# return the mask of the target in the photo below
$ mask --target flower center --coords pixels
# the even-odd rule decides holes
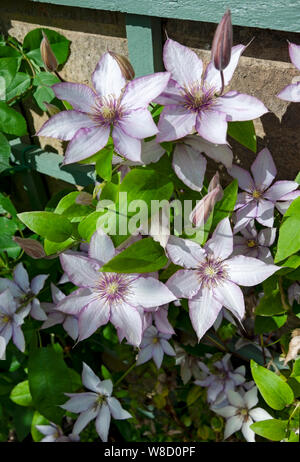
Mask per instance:
[[[132,279],[126,275],[122,274],[112,273],[101,273],[99,282],[95,288],[100,298],[110,303],[117,302],[121,302],[125,301],[126,296],[130,293],[130,283]]]
[[[158,337],[154,337],[152,340],[152,343],[155,344],[159,342],[159,341]]]
[[[207,257],[206,261],[201,263],[198,268],[197,272],[201,283],[203,287],[213,288],[224,281],[227,277],[226,265],[222,261],[215,259],[211,257]]]
[[[10,322],[11,320],[11,318],[7,315],[2,315],[0,316],[0,320],[2,323],[6,323],[5,324]]]
[[[247,242],[247,246],[250,248],[252,248],[257,246],[256,241],[253,239],[248,239]]]
[[[97,98],[96,103],[93,114],[91,114],[91,117],[97,124],[109,126],[117,120],[121,118],[123,113],[122,109],[120,105],[120,98],[116,99],[113,95],[106,97],[101,97]]]
[[[253,198],[255,199],[259,199],[262,195],[261,191],[257,190],[256,188],[252,193]]]
[[[189,87],[184,88],[183,96],[185,100],[184,106],[188,109],[195,112],[199,113],[203,110],[209,109],[215,102],[215,88],[206,88],[201,85],[201,82],[196,82]]]

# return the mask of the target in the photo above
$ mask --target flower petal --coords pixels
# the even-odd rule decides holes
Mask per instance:
[[[253,421],[249,415],[247,421],[243,423],[241,430],[243,435],[245,438],[247,442],[255,442],[255,434],[253,430],[249,427],[252,425]]]
[[[222,112],[226,113],[227,117],[227,120],[236,121],[243,121],[252,120],[260,117],[264,114],[268,112],[268,110],[262,102],[258,99],[252,96],[245,94],[241,94],[235,91],[230,91],[222,96],[217,98],[217,102],[216,107]]]
[[[212,408],[213,411],[218,414],[225,418],[228,418],[234,416],[236,412],[236,408],[232,406],[229,405],[221,408]]]
[[[263,225],[268,227],[272,227],[274,222],[274,205],[271,201],[262,199],[258,202],[256,220]]]
[[[32,292],[36,295],[41,291],[44,286],[46,279],[50,276],[47,274],[42,274],[33,278],[31,282],[31,288]]]
[[[109,407],[111,414],[114,419],[121,420],[132,418],[131,414],[124,409],[122,407],[120,403],[117,399],[113,397],[109,397],[108,399],[107,397],[107,403]]]
[[[140,345],[142,336],[142,320],[140,315],[137,309],[132,306],[128,304],[122,303],[124,304],[118,303],[118,305],[113,306],[111,312],[111,322],[116,328],[121,330],[123,334],[131,345],[138,346]]]
[[[85,289],[80,289],[73,292],[68,296],[65,297],[62,301],[58,303],[56,308],[63,313],[78,316],[83,307],[87,305],[91,302],[95,300],[95,294],[89,289],[83,288]]]
[[[209,254],[209,251],[213,253],[215,257],[224,260],[230,256],[233,250],[233,236],[229,218],[227,217],[220,221],[215,230],[211,238],[205,245],[205,249]]]
[[[244,297],[242,292],[240,288],[235,284],[229,281],[227,281],[217,286],[214,290],[214,296],[222,305],[228,309],[241,321],[245,314],[245,308]]]
[[[130,284],[131,291],[128,297],[128,302],[134,306],[140,305],[146,308],[156,307],[175,300],[176,298],[174,294],[163,283],[152,277],[139,277]]]
[[[292,192],[297,189],[299,186],[298,182],[292,181],[276,181],[264,194],[264,198],[268,199],[273,202],[280,200],[286,195]]]
[[[226,114],[217,110],[204,110],[206,111],[201,111],[196,120],[196,129],[199,135],[209,142],[217,144],[226,144],[227,126]]]
[[[197,135],[189,135],[184,138],[184,143],[190,145],[195,150],[205,154],[216,162],[220,162],[225,165],[226,168],[231,168],[232,166],[233,154],[230,148],[227,144],[215,144],[208,141]]]
[[[115,254],[115,250],[114,245],[110,237],[100,228],[92,235],[92,237],[90,241],[88,254],[90,258],[97,260],[101,265],[101,266],[111,260]]]
[[[166,72],[157,72],[157,73],[144,76],[135,79],[129,82],[126,86],[124,94],[122,98],[122,103],[126,108],[131,109],[147,108],[150,102],[154,100],[166,87],[170,78],[170,73]]]
[[[93,85],[98,94],[102,97],[107,97],[112,95],[116,98],[119,98],[121,91],[125,85],[126,81],[118,64],[116,60],[112,56],[109,52],[105,52],[97,64],[95,69],[92,75],[92,79]]]
[[[176,81],[171,78],[163,92],[156,98],[155,98],[154,102],[163,105],[171,105],[178,104],[182,103],[183,99],[182,92],[182,88],[178,85]]]
[[[197,334],[198,340],[199,341],[207,331],[211,327],[215,321],[222,306],[213,296],[212,291],[207,288],[202,288],[195,297],[189,300],[189,311],[190,317],[193,327]]]
[[[102,380],[97,386],[97,392],[108,397],[112,394],[113,386],[112,381],[109,379],[105,379],[107,380]]]
[[[160,369],[161,365],[163,360],[164,352],[160,344],[158,343],[156,343],[153,347],[153,360],[157,367],[157,369]]]
[[[258,402],[258,400],[257,391],[258,391],[256,386],[255,386],[246,392],[244,396],[244,400],[246,404],[248,409],[252,409]]]
[[[262,246],[270,246],[274,243],[276,236],[276,228],[265,228],[260,231],[258,235],[258,243]]]
[[[97,393],[97,385],[99,385],[100,381],[99,377],[97,376],[87,364],[83,362],[82,378],[82,382],[85,387],[90,390]]]
[[[276,95],[278,98],[286,101],[295,102],[300,102],[300,82],[296,82],[298,83],[288,85]]]
[[[203,186],[203,181],[206,168],[206,160],[200,153],[196,151],[191,147],[185,144],[180,143],[175,145],[175,146],[172,164],[174,170],[177,176],[191,189],[200,192]]]
[[[75,434],[79,434],[88,424],[91,420],[95,419],[98,413],[98,409],[96,408],[90,408],[81,413],[75,423],[72,432]]]
[[[247,226],[251,221],[252,220],[257,217],[257,208],[258,210],[257,204],[255,200],[251,200],[249,203],[236,211],[236,222],[234,228],[234,233],[236,233]]]
[[[20,326],[18,326],[15,324],[13,324],[12,329],[12,338],[13,342],[18,349],[22,352],[26,351],[25,350],[25,340],[24,335],[22,331]]]
[[[78,320],[78,333],[79,331],[78,341],[81,341],[89,337],[100,327],[108,323],[110,316],[110,309],[109,304],[105,303],[100,299],[96,298],[83,308],[79,315]]]
[[[196,113],[187,109],[182,105],[167,105],[163,110],[160,116],[158,127],[159,132],[156,138],[157,142],[171,141],[176,140],[182,138],[187,135],[191,134],[195,128],[196,120]]]
[[[155,324],[159,332],[171,335],[175,334],[175,332],[172,326],[168,320],[168,309],[163,306],[157,310],[153,313],[154,317]]]
[[[30,288],[29,283],[29,279],[28,274],[22,263],[19,263],[14,269],[14,273],[13,271],[14,276],[14,280],[17,284],[24,292],[28,292]]]
[[[108,438],[108,434],[110,425],[111,417],[110,411],[108,405],[105,403],[103,403],[96,419],[96,429],[98,434],[103,442],[107,442]]]
[[[243,424],[243,419],[241,415],[237,415],[230,417],[226,422],[224,432],[224,440],[226,439],[234,433],[241,429],[241,428]]]
[[[240,57],[246,47],[240,44],[232,47],[231,54],[231,58],[229,63],[227,67],[223,70],[224,80],[225,86],[227,86],[231,79],[238,63]],[[222,85],[220,73],[214,66],[213,62],[210,62],[207,67],[205,72],[204,79],[205,84],[207,84],[211,87],[215,88],[216,92],[220,90]]]
[[[251,167],[251,169],[254,179],[256,187],[264,190],[268,188],[276,176],[277,170],[270,152],[267,148],[264,148],[257,156]]]
[[[228,274],[228,278],[233,282],[240,285],[247,286],[253,286],[258,284],[262,282],[273,274],[281,268],[275,265],[269,265],[255,258],[242,256],[236,256],[226,261]]]
[[[143,364],[151,359],[153,354],[153,344],[149,344],[140,350],[138,356],[136,364],[137,366]]]
[[[237,408],[243,408],[245,407],[245,403],[244,400],[240,394],[236,391],[232,390],[228,390],[227,395],[229,403],[233,406]]]
[[[201,285],[200,281],[195,270],[179,270],[173,275],[169,279],[166,284],[169,289],[179,298],[191,298],[195,296],[199,292]]]
[[[96,99],[96,95],[91,88],[86,85],[76,83],[64,82],[55,84],[51,87],[55,94],[58,99],[68,101],[72,106],[75,111],[80,111],[88,114],[93,113]]]
[[[35,297],[32,301],[32,307],[30,311],[30,314],[34,319],[44,321],[47,319],[47,316],[43,309],[41,308],[40,301],[36,298]]]
[[[123,131],[121,127],[115,126],[112,133],[112,137],[114,142],[116,152],[121,155],[130,160],[136,162],[141,162],[141,141],[137,139],[130,136]]]
[[[143,164],[147,165],[151,163],[154,163],[158,162],[165,152],[165,151],[159,143],[158,144],[154,138],[153,140],[147,141],[148,142],[142,141],[141,148],[141,160]]]
[[[6,314],[11,315],[15,313],[17,306],[16,308],[16,303],[13,298],[13,296],[10,291],[8,287],[7,289],[0,293],[0,307],[1,307],[0,311],[5,313]]]
[[[82,287],[94,287],[100,277],[99,268],[100,270],[100,265],[94,260],[92,260],[87,257],[76,254],[66,252],[60,255],[60,261],[62,266],[64,270],[68,275],[71,282],[77,286]]]
[[[249,412],[249,414],[254,421],[268,420],[273,418],[267,411],[259,407],[258,408],[252,409]]]
[[[176,353],[173,348],[168,341],[164,339],[160,339],[160,343],[163,350],[165,354],[172,356],[176,356]]]
[[[200,262],[204,260],[206,255],[205,250],[201,248],[199,244],[189,239],[183,239],[176,236],[170,236],[166,248],[167,254],[168,256],[174,264],[187,268],[196,268]]]
[[[228,169],[228,173],[233,177],[237,179],[240,188],[248,192],[251,192],[255,187],[253,180],[249,172],[242,168],[236,165],[233,165],[232,168]]]
[[[80,128],[73,137],[69,143],[67,149],[65,153],[64,162],[65,165],[80,161],[89,157],[94,154],[105,146],[108,140],[110,131],[108,126],[97,126],[90,128]]]
[[[158,128],[154,122],[150,112],[146,109],[142,108],[143,109],[137,109],[130,111],[123,116],[118,123],[120,127],[125,133],[131,137],[139,139],[150,137],[158,133]]]
[[[64,404],[60,406],[62,408],[70,412],[76,413],[80,413],[87,410],[88,409],[93,407],[97,400],[97,396],[95,393],[89,392],[83,392],[85,393],[71,394],[66,396],[71,396],[71,398]]]
[[[300,70],[300,45],[297,45],[294,43],[289,42],[289,54],[291,61],[294,65],[294,66]]]
[[[196,82],[201,82],[203,67],[201,59],[197,56],[195,52],[173,40],[167,39],[164,46],[163,57],[165,68],[172,74],[172,78],[176,81],[183,87],[187,87],[191,86]]]
[[[88,128],[95,127],[96,124],[89,115],[84,113],[73,110],[69,110],[60,112],[51,117],[41,128],[36,134],[38,136],[42,136],[56,138],[67,141],[71,140],[75,135],[78,130],[82,128]]]

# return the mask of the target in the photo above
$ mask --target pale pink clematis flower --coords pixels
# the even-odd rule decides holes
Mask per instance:
[[[296,82],[298,83],[293,83],[287,86],[277,94],[277,97],[283,100],[294,102],[300,102],[300,82]],[[299,70],[300,70],[300,45],[297,45],[289,42],[289,51],[290,59],[294,66]]]
[[[144,311],[144,330],[152,325],[153,321],[157,329],[160,333],[172,335],[176,333],[175,332],[172,326],[168,320],[168,305],[162,305],[162,306],[154,308],[150,311]]]
[[[296,181],[278,181],[271,185],[277,174],[277,170],[270,152],[266,147],[257,156],[251,167],[252,177],[248,171],[234,164],[231,169],[228,169],[229,174],[238,180],[239,187],[245,191],[238,194],[237,202],[235,207],[236,215],[236,222],[234,228],[235,233],[247,226],[251,220],[255,219],[264,226],[269,227],[273,227],[274,217],[274,205],[279,201],[284,200],[287,195],[291,196],[293,194],[295,199],[300,195],[300,191],[295,191],[299,185]]]
[[[25,351],[25,341],[23,333],[20,326],[23,324],[24,320],[22,316],[17,313],[17,305],[9,289],[5,289],[0,295],[0,337],[5,340],[6,346],[12,337],[13,342],[18,349],[23,352]],[[3,344],[3,340],[1,340],[1,349],[0,356],[5,355],[5,351],[6,347]]]
[[[185,268],[176,272],[166,283],[167,287],[179,298],[189,298],[189,312],[191,321],[199,340],[214,323],[217,318],[222,306],[228,309],[241,321],[245,313],[244,297],[239,285],[250,286],[257,285],[269,277],[281,267],[273,265],[268,265],[255,258],[243,256],[235,256],[229,259],[233,249],[233,237],[229,219],[225,218],[217,226],[210,240],[202,247],[194,241],[171,236],[166,248],[168,255],[172,262]]]
[[[93,234],[90,243],[88,257],[73,252],[60,254],[60,260],[63,268],[72,283],[81,288],[67,296],[57,305],[57,309],[67,314],[71,314],[77,317],[79,333],[78,341],[88,338],[101,326],[111,321],[121,335],[126,337],[129,343],[136,346],[140,345],[142,334],[142,319],[140,311],[151,309],[177,299],[164,284],[152,277],[144,277],[139,274],[126,274],[106,272],[100,272],[101,267],[115,256],[116,252],[112,240],[100,229]]]
[[[54,442],[77,442],[80,440],[79,436],[72,433],[67,436],[65,435],[64,434],[62,430],[59,426],[52,422],[51,421],[49,425],[35,425],[36,429],[45,436],[39,441],[41,442],[47,442],[45,443]]]
[[[117,62],[110,53],[106,52],[99,61],[92,76],[94,90],[83,84],[70,83],[66,82],[55,84],[52,88],[57,98],[68,101],[72,105],[73,110],[63,111],[55,115],[45,123],[37,135],[58,138],[70,142],[65,154],[64,164],[70,164],[87,158],[99,151],[107,144],[111,129],[115,150],[121,155],[131,160],[139,161],[141,154],[141,139],[155,135],[158,131],[150,113],[147,108],[150,102],[158,96],[165,88],[170,77],[170,73],[162,72],[137,78],[127,83]]]
[[[24,318],[29,314],[35,319],[43,321],[47,319],[45,312],[41,308],[40,302],[37,297],[36,297],[43,288],[46,280],[49,275],[43,274],[35,276],[30,283],[28,274],[22,263],[19,263],[14,269],[13,275],[15,279],[11,280],[4,278],[0,278],[0,291],[8,288],[19,306],[18,314]]]
[[[244,228],[240,230],[242,236],[234,235],[233,239],[233,243],[234,247],[232,255],[245,255],[251,257],[257,258],[267,263],[274,263],[274,261],[271,253],[269,247],[274,243],[276,235],[276,228],[265,228],[257,232],[253,220]]]
[[[259,421],[273,419],[273,417],[265,410],[259,407],[255,408],[256,404],[258,403],[257,388],[254,387],[242,395],[236,391],[230,390],[227,393],[228,400],[230,404],[221,408],[210,408],[216,413],[227,419],[224,434],[224,439],[226,439],[234,433],[241,430],[247,442],[255,442],[255,433],[251,430],[250,425],[252,425],[253,421]]]
[[[173,348],[167,340],[171,339],[171,334],[165,334],[158,331],[155,326],[151,326],[145,330],[143,334],[143,338],[140,347],[142,348],[139,352],[137,361],[135,365],[141,365],[148,361],[152,358],[156,365],[158,370],[160,368],[162,363],[164,354],[172,356],[177,356]]]
[[[159,131],[157,138],[159,142],[176,140],[197,131],[199,135],[211,143],[226,144],[227,121],[242,121],[255,119],[268,112],[263,103],[254,97],[234,91],[230,91],[222,96],[217,96],[222,86],[220,74],[211,61],[207,67],[202,82],[203,63],[192,50],[168,38],[164,46],[164,62],[166,70],[171,73],[171,78],[165,90],[154,100],[165,107],[161,114],[158,126]],[[223,72],[225,85],[229,84],[241,54],[246,47],[242,45],[233,46],[230,62]]]
[[[45,311],[47,315],[47,320],[42,324],[41,329],[46,329],[53,326],[61,323],[63,327],[73,340],[76,340],[78,336],[78,321],[76,317],[59,311],[57,308],[57,304],[67,296],[51,282],[51,291],[53,303],[42,302],[41,306]]]
[[[69,412],[80,413],[80,414],[73,428],[73,434],[77,435],[87,426],[89,422],[96,418],[96,430],[102,441],[106,442],[108,438],[108,433],[111,419],[111,415],[114,419],[121,420],[128,419],[132,417],[127,411],[123,409],[119,401],[115,398],[111,396],[113,388],[112,380],[100,380],[87,364],[83,363],[82,380],[83,386],[92,391],[81,393],[65,393],[70,399],[61,407]]]

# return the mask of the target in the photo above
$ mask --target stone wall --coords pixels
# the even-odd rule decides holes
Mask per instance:
[[[271,111],[255,122],[258,138],[258,148],[268,147],[273,155],[279,172],[278,177],[282,179],[294,179],[300,168],[300,104],[287,103],[278,99],[275,95],[286,85],[290,83],[299,73],[289,61],[287,40],[300,44],[300,34],[234,26],[234,44],[242,43],[247,44],[255,37],[244,53],[230,87],[236,90],[254,95],[261,99]],[[90,84],[90,76],[102,53],[108,49],[126,55],[128,54],[125,25],[125,16],[120,13],[35,3],[24,0],[16,0],[12,3],[0,6],[0,32],[8,33],[20,40],[31,30],[41,26],[53,29],[63,34],[72,41],[70,58],[60,73],[65,80]],[[210,48],[216,24],[174,20],[162,20],[162,29],[167,31],[169,37],[195,50],[207,65],[210,57]],[[32,136],[48,118],[33,104],[27,104],[26,109]],[[236,162],[240,162],[247,169],[254,159],[254,154],[236,143],[232,142]],[[63,152],[63,146],[59,141],[32,137],[31,141],[53,151]],[[215,165],[209,164],[210,173],[215,169]]]

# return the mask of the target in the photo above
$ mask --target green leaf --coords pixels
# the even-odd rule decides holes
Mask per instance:
[[[286,437],[286,433],[288,421],[287,420],[267,419],[269,420],[258,421],[249,426],[255,433],[259,435],[272,441],[280,441]]]
[[[68,194],[61,199],[55,208],[54,212],[60,215],[63,215],[69,219],[73,222],[81,222],[82,218],[90,214],[93,210],[91,207],[78,204],[75,202],[77,197],[80,193],[79,191],[75,191]]]
[[[68,219],[60,215],[50,212],[39,211],[35,212],[25,212],[18,214],[18,218],[32,231],[49,240],[55,242],[63,242],[71,236],[73,229],[72,225]]]
[[[17,437],[19,442],[23,441],[30,432],[32,420],[33,419],[34,411],[31,407],[26,407],[16,406],[16,407],[13,412],[13,424],[16,431]]]
[[[257,152],[257,148],[256,135],[254,126],[253,121],[241,121],[237,122],[228,122],[228,129],[227,134],[244,146],[249,149],[255,153]]]
[[[59,78],[55,75],[51,73],[47,72],[40,72],[34,77],[33,81],[33,85],[36,86],[51,86],[55,84],[60,82]]]
[[[97,156],[96,166],[95,166],[97,174],[106,181],[110,181],[111,180],[112,172],[112,163],[113,149],[114,151],[113,145],[108,145],[100,151],[99,152]]]
[[[275,289],[268,295],[264,295],[264,296],[260,298],[259,302],[255,310],[255,314],[257,315],[264,316],[272,316],[285,313],[285,309],[282,304],[280,293],[279,289]]]
[[[6,218],[7,217],[0,217],[0,252],[9,249],[16,248],[20,248],[19,247],[13,240],[12,242],[12,237],[17,230],[18,226],[14,220]]]
[[[28,58],[32,59],[35,63],[41,67],[44,67],[40,52],[40,44],[43,38],[42,34],[42,30],[46,34],[52,50],[56,57],[58,64],[64,64],[68,57],[69,51],[70,41],[60,34],[52,30],[45,28],[38,28],[29,32],[25,37],[23,43],[23,50]]]
[[[271,316],[270,317],[264,316],[256,316],[255,319],[255,324],[254,328],[255,334],[262,334],[277,330],[285,324],[287,320],[287,316],[288,315],[284,314],[283,315]]]
[[[9,161],[11,152],[11,148],[9,143],[5,136],[1,133],[0,134],[0,173],[10,167]]]
[[[76,241],[72,238],[70,238],[62,242],[55,242],[45,239],[44,242],[44,249],[47,256],[56,254],[61,252],[69,248],[73,245],[74,245]]]
[[[30,353],[28,364],[28,377],[30,390],[35,408],[44,416],[55,423],[60,424],[61,419],[65,412],[60,406],[66,401],[65,393],[73,392],[74,390],[68,368],[64,362],[62,354],[54,350],[52,346],[48,345],[47,347],[37,349]]]
[[[0,76],[4,79],[6,87],[6,91],[15,77],[16,74],[19,68],[21,62],[21,58],[12,57],[9,57],[5,58],[0,58]]]
[[[145,273],[159,270],[165,266],[168,260],[163,249],[159,244],[149,237],[138,241],[133,244],[117,255],[102,267],[103,271],[122,273]]]
[[[14,387],[10,394],[10,399],[15,403],[21,406],[31,406],[32,404],[32,399],[29,388],[29,384],[28,380],[24,380],[26,381],[21,382]]]
[[[81,235],[83,239],[89,242],[94,232],[96,231],[97,227],[98,220],[107,212],[103,211],[95,211],[90,214],[79,223],[78,230],[79,234]]]
[[[9,198],[10,197],[5,196],[4,194],[0,193],[0,214],[7,212],[14,218],[17,219],[17,212],[13,204]]]
[[[38,74],[34,77],[33,84],[37,87],[33,94],[33,96],[37,104],[43,111],[47,111],[47,109],[43,102],[51,103],[55,97],[54,91],[52,90],[51,86],[56,83],[61,82],[57,76],[47,72],[42,72]]]
[[[0,101],[0,131],[11,135],[22,136],[27,133],[27,127],[26,122],[23,116],[18,112],[9,106],[5,103]]]
[[[214,230],[218,223],[223,219],[231,215],[234,209],[235,204],[237,199],[238,189],[238,182],[235,178],[224,190],[224,194],[222,200],[216,203],[213,214],[212,230]]]
[[[7,89],[6,98],[8,101],[12,99],[16,98],[24,94],[30,86],[31,80],[29,75],[25,73],[21,72],[18,72],[15,76],[13,80]]]
[[[274,261],[276,263],[283,260],[293,254],[300,250],[300,235],[299,231],[300,227],[300,197],[299,197],[293,201],[283,217],[283,222],[279,230],[279,236],[277,250]]]
[[[298,360],[295,360],[292,372],[290,377],[298,377],[300,382],[300,358],[296,359]]]
[[[187,401],[186,399],[187,406],[189,406],[193,404],[198,400],[202,393],[202,388],[198,386],[193,386],[189,391],[188,395],[187,396]]]
[[[289,385],[283,381],[283,379],[278,376],[273,372],[259,365],[252,360],[251,361],[251,370],[253,378],[259,390],[267,404],[271,407],[276,410],[281,410],[285,408],[285,406],[289,405],[293,402],[294,398],[293,392]]]

